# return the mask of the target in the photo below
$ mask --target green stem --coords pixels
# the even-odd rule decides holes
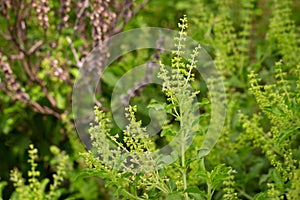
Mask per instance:
[[[184,188],[182,189],[186,190],[187,188],[187,184],[186,171],[185,154],[185,134],[186,133],[182,132],[181,137],[181,170],[180,170],[182,174],[183,180],[183,184]],[[180,104],[180,122],[181,130],[183,130],[183,126],[184,126],[182,118],[183,118],[182,104],[181,106]],[[185,199],[188,199],[188,195],[185,191]]]
[[[161,191],[167,194],[171,192],[170,191],[168,187],[167,186],[166,188],[164,183],[160,184],[161,182],[161,180],[159,176],[158,171],[155,172],[155,177],[157,185],[156,183],[155,186],[155,187]]]
[[[213,193],[211,185],[210,176],[209,179],[207,183],[208,188],[207,189],[207,200],[211,200],[212,198]]]
[[[159,186],[160,185],[156,185],[155,187],[166,194],[170,193],[170,192],[167,188]]]
[[[181,154],[182,160],[181,158],[182,163],[181,161],[182,168],[181,173],[182,171],[183,178],[184,190],[187,189],[186,174],[185,158],[184,144],[184,140],[182,143],[183,144],[181,150]]]
[[[130,197],[131,199],[140,200],[144,200],[144,199],[133,195],[124,189],[122,189],[122,192],[126,195]]]
[[[244,191],[240,189],[236,189],[239,191],[240,195],[241,195],[250,200],[253,200],[253,198],[248,194]]]

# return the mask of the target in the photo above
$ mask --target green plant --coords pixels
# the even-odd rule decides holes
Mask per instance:
[[[275,54],[280,55],[285,62],[284,66],[289,68],[293,68],[299,64],[298,60],[298,56],[300,52],[299,49],[299,35],[297,34],[297,30],[295,25],[295,21],[293,21],[292,17],[292,13],[293,1],[288,0],[284,1],[274,0],[273,3],[272,12],[273,16],[270,21],[270,27],[267,34],[269,40]]]
[[[3,159],[0,168],[0,177],[8,182],[9,176],[8,170],[17,165],[20,170],[26,170],[26,161],[24,155],[29,144],[33,143],[39,150],[44,163],[53,156],[48,152],[51,145],[63,146],[74,166],[81,162],[78,158],[78,152],[83,151],[84,148],[76,134],[71,111],[71,95],[74,82],[87,54],[95,47],[102,43],[106,38],[123,30],[124,26],[144,7],[147,2],[128,0],[129,1],[90,0],[75,1],[67,0],[56,1],[50,0],[26,0],[22,1],[4,0],[0,2],[0,114],[0,126],[1,148],[0,155]],[[13,191],[10,185],[4,189],[4,198],[8,198]],[[41,176],[50,176],[48,168],[40,169]]]
[[[264,192],[265,195],[259,194],[260,198],[265,198],[266,195],[271,197],[274,199],[280,199],[285,196],[289,199],[296,199],[300,198],[300,191],[297,187],[298,184],[296,180],[298,178],[299,168],[299,149],[297,146],[297,142],[299,139],[300,116],[299,115],[300,111],[299,84],[299,67],[295,69],[285,72],[283,71],[284,65],[282,62],[277,62],[275,68],[275,76],[276,82],[273,84],[263,85],[259,84],[261,80],[253,72],[249,74],[250,91],[255,97],[258,104],[262,111],[262,113],[255,114],[250,120],[249,117],[242,115],[241,119],[246,132],[240,139],[249,140],[253,143],[254,147],[260,148],[273,167],[269,169],[269,173],[265,178],[268,187],[268,191]],[[287,73],[293,73],[290,71],[296,71],[295,79],[287,80]],[[263,125],[263,122],[267,122],[269,126]]]
[[[192,142],[193,138],[199,142],[203,141],[203,133],[199,125],[199,115],[194,113],[199,109],[193,102],[200,91],[192,91],[189,83],[194,80],[194,75],[193,70],[197,64],[196,57],[201,47],[199,46],[194,49],[187,63],[182,56],[185,50],[184,41],[186,40],[187,18],[183,17],[179,25],[180,31],[178,35],[175,39],[176,43],[176,49],[173,53],[171,64],[171,70],[162,64],[158,75],[163,81],[163,86],[162,90],[167,98],[168,104],[156,104],[149,105],[158,108],[164,107],[173,119],[174,117],[174,122],[166,122],[162,129],[160,137],[165,137],[167,143],[175,139],[171,147],[175,150],[169,155],[162,155],[157,158],[151,154],[157,148],[154,140],[147,135],[146,129],[142,127],[142,122],[137,120],[135,114],[137,111],[137,106],[128,106],[126,116],[129,123],[122,133],[111,133],[111,127],[110,118],[108,114],[96,107],[95,112],[96,119],[94,124],[89,131],[91,138],[93,147],[91,151],[82,154],[89,169],[83,172],[82,176],[98,176],[106,181],[106,186],[113,189],[114,198],[131,199],[212,199],[215,191],[220,189],[221,184],[224,183],[225,198],[229,199],[233,199],[237,196],[232,188],[234,184],[231,168],[226,167],[222,164],[218,165],[210,173],[204,166],[204,158],[198,156],[199,143]],[[205,104],[205,99],[201,104]]]
[[[235,176],[236,188],[239,196],[248,199],[259,198],[264,199],[271,198],[271,192],[278,193],[279,198],[297,198],[297,190],[290,190],[293,180],[297,177],[299,166],[299,152],[298,148],[299,144],[298,123],[296,119],[299,118],[299,106],[296,87],[298,74],[299,56],[299,35],[298,22],[294,12],[297,4],[291,1],[226,1],[209,3],[204,0],[197,5],[206,10],[200,13],[191,6],[189,11],[192,15],[192,21],[196,26],[195,33],[202,33],[197,38],[205,41],[207,46],[211,48],[217,65],[224,75],[228,95],[227,114],[224,133],[211,153],[207,156],[208,166],[223,163],[233,167],[238,172]],[[285,180],[278,190],[278,181],[289,172],[296,175]],[[285,141],[284,147],[279,148],[275,138],[281,136],[281,141]],[[256,127],[262,131],[252,130],[247,126]],[[273,162],[277,162],[276,166],[280,166],[281,172],[276,169]],[[242,112],[243,117],[242,124],[239,117]],[[259,74],[261,79],[253,78]],[[294,195],[289,195],[287,191],[291,191]],[[253,80],[257,81],[253,87]],[[205,20],[199,22],[198,18]],[[275,63],[278,59],[283,61]],[[250,90],[246,87],[250,84]],[[247,118],[252,119],[247,122]],[[276,182],[271,184],[272,180]]]
[[[299,117],[300,92],[299,45],[300,3],[295,0],[224,0],[220,1],[202,0],[175,0],[171,1],[145,0],[82,0],[78,1],[28,0],[19,1],[1,0],[0,5],[0,159],[0,199],[139,199],[260,199],[277,199],[298,200],[300,191],[299,184],[300,174],[299,165],[300,155]],[[190,20],[188,31],[184,20],[180,25],[181,30],[176,42],[176,48],[171,57],[162,53],[157,43],[157,52],[147,49],[135,51],[121,57],[103,73],[102,93],[97,104],[104,107],[95,108],[96,120],[89,130],[95,147],[82,155],[88,167],[83,166],[82,157],[77,154],[84,150],[76,135],[72,119],[70,101],[73,83],[89,51],[117,32],[138,27],[159,26],[174,29],[177,19],[185,12]],[[216,145],[206,157],[199,157],[199,149],[210,121],[208,114],[211,110],[209,92],[200,74],[195,73],[193,56],[204,47],[210,54],[223,76],[227,94],[226,119],[223,132]],[[112,89],[120,77],[134,66],[147,62],[159,66],[158,60],[162,60],[159,75],[164,83],[162,92],[160,86],[149,85],[133,94],[131,90],[126,91],[132,105],[126,109],[128,125],[123,131],[116,127],[107,107]],[[143,126],[149,122],[148,111],[145,104],[158,111],[164,108],[167,112],[167,119],[159,135],[150,138]],[[186,32],[202,44],[190,56],[190,60],[182,58],[182,52],[187,53],[182,45]],[[174,153],[157,155],[149,153],[174,140],[171,144]],[[63,175],[58,157],[68,155],[67,167],[72,168]],[[65,153],[51,154],[48,148],[53,145],[59,146]],[[198,99],[200,107],[189,107],[192,98]],[[26,152],[30,144],[30,167],[28,171]],[[18,170],[13,170],[11,176],[13,183],[9,181],[9,170],[16,165]],[[200,109],[200,119],[190,113]],[[209,80],[206,84],[215,85],[219,80]],[[19,170],[30,172],[21,176]],[[40,151],[37,159],[35,148]],[[64,181],[58,180],[64,175]],[[55,170],[57,176],[52,177]]]
[[[56,146],[52,146],[50,150],[55,156],[55,160],[53,160],[56,164],[56,173],[52,175],[53,180],[49,187],[49,191],[47,193],[46,188],[50,180],[45,178],[40,181],[40,173],[37,169],[38,165],[37,163],[38,155],[38,151],[33,145],[29,145],[29,149],[28,151],[29,157],[28,162],[30,165],[30,169],[27,174],[28,178],[27,182],[22,176],[22,173],[16,168],[11,171],[11,181],[13,181],[15,189],[15,192],[12,194],[11,199],[27,199],[29,200],[34,199],[38,200],[47,199],[58,199],[62,194],[63,190],[61,187],[63,181],[67,175],[66,174],[69,169],[69,162],[70,162],[68,157],[65,153],[60,151]]]

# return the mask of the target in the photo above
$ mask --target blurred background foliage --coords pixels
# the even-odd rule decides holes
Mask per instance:
[[[155,0],[144,1],[140,0],[89,0],[62,0],[58,1],[46,0],[1,0],[0,5],[0,144],[0,181],[5,181],[9,184],[3,189],[3,198],[8,199],[15,189],[9,180],[10,170],[15,167],[24,172],[29,170],[27,152],[29,144],[34,144],[39,151],[38,169],[41,173],[41,178],[48,178],[52,181],[53,168],[49,165],[54,158],[49,149],[53,144],[70,156],[72,172],[63,184],[65,189],[63,198],[71,197],[85,199],[110,198],[100,179],[92,178],[74,181],[74,178],[83,166],[79,153],[85,150],[77,137],[73,122],[71,99],[73,84],[89,52],[104,40],[117,33],[139,27],[162,27],[176,30],[179,18],[186,14],[189,20],[189,36],[201,43],[215,61],[218,68],[223,74],[228,97],[227,116],[224,132],[217,145],[207,158],[208,168],[223,162],[237,170],[236,180],[241,199],[248,199],[267,188],[266,183],[270,175],[271,163],[261,150],[250,143],[243,143],[243,148],[237,145],[240,135],[245,132],[239,119],[239,113],[250,116],[261,111],[252,94],[248,91],[249,85],[248,75],[252,70],[261,76],[263,86],[274,83],[275,63],[283,59],[283,71],[288,74],[287,79],[291,81],[297,80],[296,67],[299,63],[300,0],[280,0],[226,0],[222,1],[212,0],[173,0],[169,1]],[[126,54],[112,64],[104,74],[101,97],[97,100],[108,109],[111,92],[117,80],[132,67],[151,61],[156,53],[152,50],[143,50]],[[153,94],[160,94],[160,86],[150,85],[131,101],[144,107],[138,117],[147,122],[148,111],[145,105],[153,99]],[[262,125],[265,130],[271,130],[272,123],[266,117],[262,119]],[[205,85],[201,79],[193,85],[205,93]],[[158,59],[165,59],[160,53]],[[299,138],[294,146],[299,146]],[[297,152],[299,156],[299,148],[295,147]],[[299,133],[299,128],[294,131]]]

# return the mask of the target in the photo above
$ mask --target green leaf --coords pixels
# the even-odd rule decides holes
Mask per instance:
[[[78,179],[83,179],[83,178],[95,176],[101,178],[106,178],[110,175],[107,172],[93,169],[85,169],[81,171],[80,172],[79,174],[76,178],[75,176],[75,181],[80,180]]]
[[[176,132],[171,129],[164,129],[163,131],[162,129],[161,135],[160,133],[161,137],[166,136],[176,136],[177,132]]]
[[[277,142],[277,145],[281,145],[287,138],[295,134],[296,132],[297,134],[297,130],[300,129],[300,127],[297,127],[295,128],[281,131],[279,134]]]
[[[120,184],[120,182],[118,181],[108,181],[108,179],[106,183],[105,184],[106,189],[107,188],[111,186],[119,186]]]
[[[74,40],[73,43],[73,44],[75,48],[83,46],[86,42],[84,39],[76,39],[78,40]]]
[[[149,199],[153,199],[154,200],[159,199],[159,198],[161,195],[163,193],[155,189],[153,189],[147,192],[148,196],[149,194]]]
[[[205,197],[205,192],[200,190],[199,188],[195,186],[190,186],[192,187],[189,187],[184,191],[190,195],[188,196],[194,197],[191,199],[203,200],[207,199]]]
[[[171,178],[169,178],[169,182],[168,180],[167,185],[171,192],[175,191],[177,187],[176,182]]]
[[[14,118],[10,118],[5,121],[3,121],[4,125],[3,124],[2,128],[4,134],[8,134],[12,129],[14,124]]]
[[[260,186],[265,183],[267,183],[270,178],[270,174],[264,174],[260,176],[259,183]]]
[[[131,188],[131,193],[133,193],[136,197],[137,195],[137,190],[140,178],[141,174],[137,174],[132,184],[134,186],[132,187]]]
[[[206,200],[207,199],[204,192],[199,193],[201,194],[195,193],[190,193],[189,196],[194,197],[191,199],[202,200]]]
[[[280,174],[276,169],[273,169],[271,173],[271,176],[275,183],[278,187],[282,187],[282,188],[284,187],[284,183],[283,179]]]
[[[118,78],[111,72],[105,72],[102,77],[103,82],[109,86],[111,87],[115,86],[118,81]]]
[[[182,200],[183,198],[183,197],[182,193],[176,192],[172,192],[174,193],[171,193],[166,196],[166,200]]]
[[[174,104],[167,104],[165,107],[167,113],[172,114],[173,114],[173,109],[177,106]]]
[[[278,116],[281,116],[285,114],[282,110],[276,107],[272,106],[264,106],[263,109],[264,110]]]
[[[245,83],[240,80],[236,75],[232,75],[230,79],[228,80],[229,86],[238,88],[242,88],[245,87]]]
[[[40,189],[42,193],[44,193],[47,186],[47,184],[51,181],[47,178],[43,179],[41,182]]]
[[[198,160],[198,157],[191,157],[193,158],[188,158],[186,161],[186,165],[189,166],[190,164],[191,163],[196,160]]]
[[[159,160],[158,158],[158,164],[162,164],[162,163],[166,164],[170,164],[174,161],[170,155],[164,155],[166,156],[162,156]]]
[[[211,173],[211,180],[213,189],[216,189],[220,183],[221,183],[226,179],[228,178],[228,172],[230,168],[227,167],[226,168],[224,164],[219,164],[219,165],[215,167],[213,171]]]
[[[264,192],[256,194],[253,198],[253,200],[264,200],[268,199],[269,195],[268,196],[267,192]]]
[[[66,105],[66,98],[64,97],[59,93],[58,92],[55,96],[55,97],[57,104],[58,108],[60,109],[64,109]]]
[[[0,181],[0,198],[1,200],[3,190],[4,188],[7,184],[7,182],[6,181],[2,181],[1,183]]]
[[[166,107],[161,103],[152,103],[148,105],[147,108],[151,109],[152,108],[156,110],[157,111],[158,110],[162,110]]]
[[[199,107],[200,108],[204,106],[205,105],[211,104],[210,103],[209,99],[205,98],[203,98],[202,101],[197,103]]]
[[[194,186],[190,186],[192,187],[188,187],[184,192],[191,193],[200,193],[201,191],[198,187]]]
[[[172,151],[171,154],[172,155],[164,155],[158,159],[157,163],[160,164],[164,163],[165,164],[170,164],[174,162],[174,161],[178,159],[178,153],[176,151]]]

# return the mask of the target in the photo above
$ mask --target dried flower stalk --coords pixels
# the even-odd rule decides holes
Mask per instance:
[[[40,24],[43,28],[46,31],[49,26],[49,20],[48,15],[47,15],[50,9],[48,5],[48,1],[46,0],[32,0],[32,5],[36,13],[37,17],[40,22]]]
[[[69,15],[68,15],[71,9],[71,0],[61,0],[61,7],[60,9],[61,21],[59,25],[59,28],[60,30],[67,27],[67,23],[69,19]]]
[[[6,81],[5,84],[5,86],[6,90],[13,99],[18,100],[22,102],[27,103],[28,102],[30,98],[28,94],[26,93],[24,88],[20,86],[19,82],[16,80],[12,70],[11,69],[8,63],[6,63],[2,55],[0,53],[0,70],[2,70]]]

